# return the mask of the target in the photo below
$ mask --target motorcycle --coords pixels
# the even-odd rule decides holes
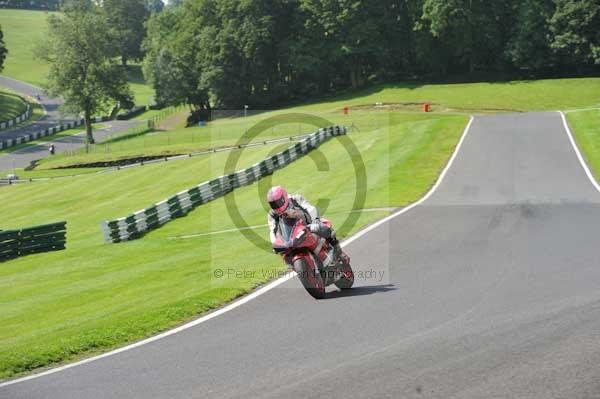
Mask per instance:
[[[349,257],[344,252],[336,259],[333,246],[326,239],[311,232],[301,219],[281,217],[278,223],[278,227],[273,247],[274,252],[282,256],[285,263],[293,268],[308,293],[316,299],[323,299],[325,295],[325,287],[334,284],[341,290],[350,289],[354,282],[354,275],[350,263]],[[331,222],[326,219],[321,219],[322,223],[331,228]]]

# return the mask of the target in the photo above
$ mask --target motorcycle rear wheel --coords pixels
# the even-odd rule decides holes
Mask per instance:
[[[302,259],[298,259],[294,262],[293,267],[297,274],[302,284],[307,291],[312,296],[316,299],[323,299],[325,296],[325,286],[321,274],[312,270],[308,264]]]

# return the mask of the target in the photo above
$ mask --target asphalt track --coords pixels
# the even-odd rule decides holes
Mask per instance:
[[[163,339],[79,366],[0,388],[0,398],[312,398],[333,397],[356,398],[600,398],[600,268],[599,261],[600,195],[590,183],[570,143],[558,112],[477,117],[439,188],[424,203],[368,232],[346,246],[358,275],[358,287],[346,293],[332,293],[326,300],[314,301],[300,287],[295,278],[222,315]]]
[[[0,76],[0,87],[5,87],[19,94],[33,98],[40,96],[39,102],[43,107],[45,111],[44,115],[38,120],[28,125],[3,131],[0,131],[0,140],[22,137],[28,134],[38,132],[50,127],[54,127],[62,121],[67,121],[73,118],[63,118],[59,109],[63,102],[61,98],[51,98],[44,93],[43,89],[27,83],[3,76]]]

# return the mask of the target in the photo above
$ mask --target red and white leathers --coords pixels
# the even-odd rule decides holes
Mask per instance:
[[[300,194],[289,194],[290,201],[285,211],[283,212],[286,216],[294,218],[301,218],[304,224],[310,227],[311,231],[317,227],[320,227],[320,216],[317,208],[308,201]],[[274,211],[270,211],[268,214],[268,224],[270,232],[271,243],[275,241],[275,236],[279,215]],[[317,226],[313,226],[313,224],[317,224]]]
[[[294,218],[301,218],[304,224],[310,228],[311,232],[329,240],[334,245],[336,257],[342,251],[337,240],[334,230],[321,222],[319,213],[317,208],[308,201],[300,194],[291,194],[289,197],[289,202],[285,211],[280,213],[272,210],[268,213],[268,224],[270,232],[270,239],[273,244],[276,238],[276,230],[278,227],[278,218],[284,216]]]

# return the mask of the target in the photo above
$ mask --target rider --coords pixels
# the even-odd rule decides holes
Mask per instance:
[[[335,231],[321,222],[319,213],[316,207],[311,204],[300,194],[296,194],[288,195],[287,191],[281,186],[275,186],[270,189],[267,194],[267,200],[271,208],[268,214],[268,222],[271,242],[274,242],[276,238],[276,233],[278,226],[278,221],[280,217],[301,218],[304,224],[309,227],[310,231],[328,240],[332,245],[334,249],[334,255],[337,259],[342,253],[339,242],[336,237]]]

